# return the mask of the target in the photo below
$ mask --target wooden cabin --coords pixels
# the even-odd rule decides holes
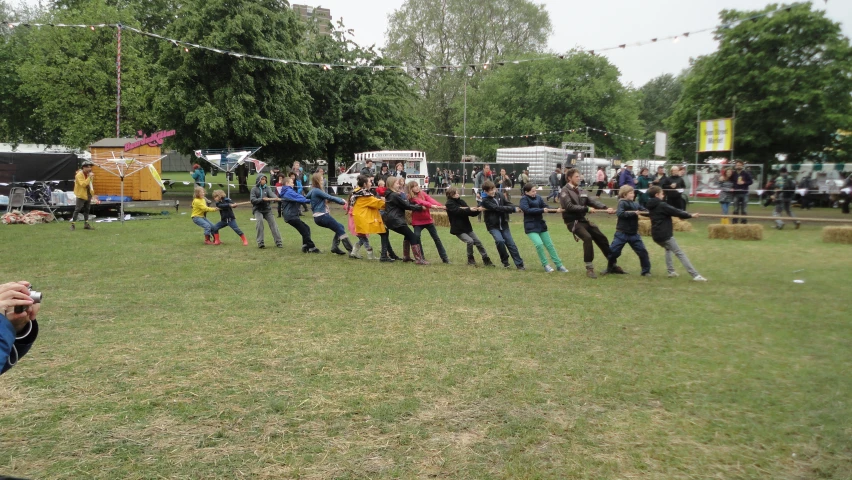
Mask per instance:
[[[124,197],[130,197],[135,201],[162,201],[162,190],[147,168],[124,178]],[[125,144],[134,143],[138,139],[130,138],[107,138],[90,145],[90,154],[100,157],[108,156],[113,152],[117,158],[124,154],[161,155],[161,146],[142,145],[125,152]],[[121,181],[119,177],[95,165],[93,169],[95,195],[100,196],[104,195],[121,196]],[[158,173],[162,173],[162,162],[157,161],[154,165]]]

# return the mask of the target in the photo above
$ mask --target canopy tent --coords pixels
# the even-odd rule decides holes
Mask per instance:
[[[13,183],[47,182],[55,185],[62,181],[73,181],[74,176],[77,169],[77,156],[72,153],[28,153],[0,152],[0,194],[8,195]]]

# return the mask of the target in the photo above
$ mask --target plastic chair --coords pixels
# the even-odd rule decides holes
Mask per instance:
[[[26,196],[26,188],[20,187],[11,187],[9,195],[9,202],[7,208],[7,214],[13,210],[22,211],[25,202]]]

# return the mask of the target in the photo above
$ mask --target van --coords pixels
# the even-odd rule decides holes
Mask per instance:
[[[381,165],[386,164],[391,175],[396,171],[396,165],[402,162],[406,177],[406,181],[417,181],[422,189],[427,189],[429,181],[425,151],[376,151],[376,152],[355,153],[355,161],[346,172],[337,176],[337,185],[343,188],[343,193],[349,193],[357,184],[357,179],[361,171],[366,165],[366,160],[372,160],[377,174],[381,171]]]

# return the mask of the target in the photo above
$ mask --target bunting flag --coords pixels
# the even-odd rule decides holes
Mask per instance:
[[[756,193],[757,193],[759,197],[760,196],[764,194],[765,190],[757,190]]]
[[[181,182],[185,185],[189,185],[191,183],[187,181],[185,181]]]
[[[331,188],[334,194],[337,194],[337,188],[339,187],[333,186]]]
[[[847,188],[849,187],[843,189],[840,191],[848,195],[852,194],[852,188]]]
[[[803,196],[807,194],[807,189],[800,189],[796,190],[796,192]]]
[[[267,165],[266,163],[252,158],[246,159],[246,161],[253,163],[257,172],[261,172]]]

